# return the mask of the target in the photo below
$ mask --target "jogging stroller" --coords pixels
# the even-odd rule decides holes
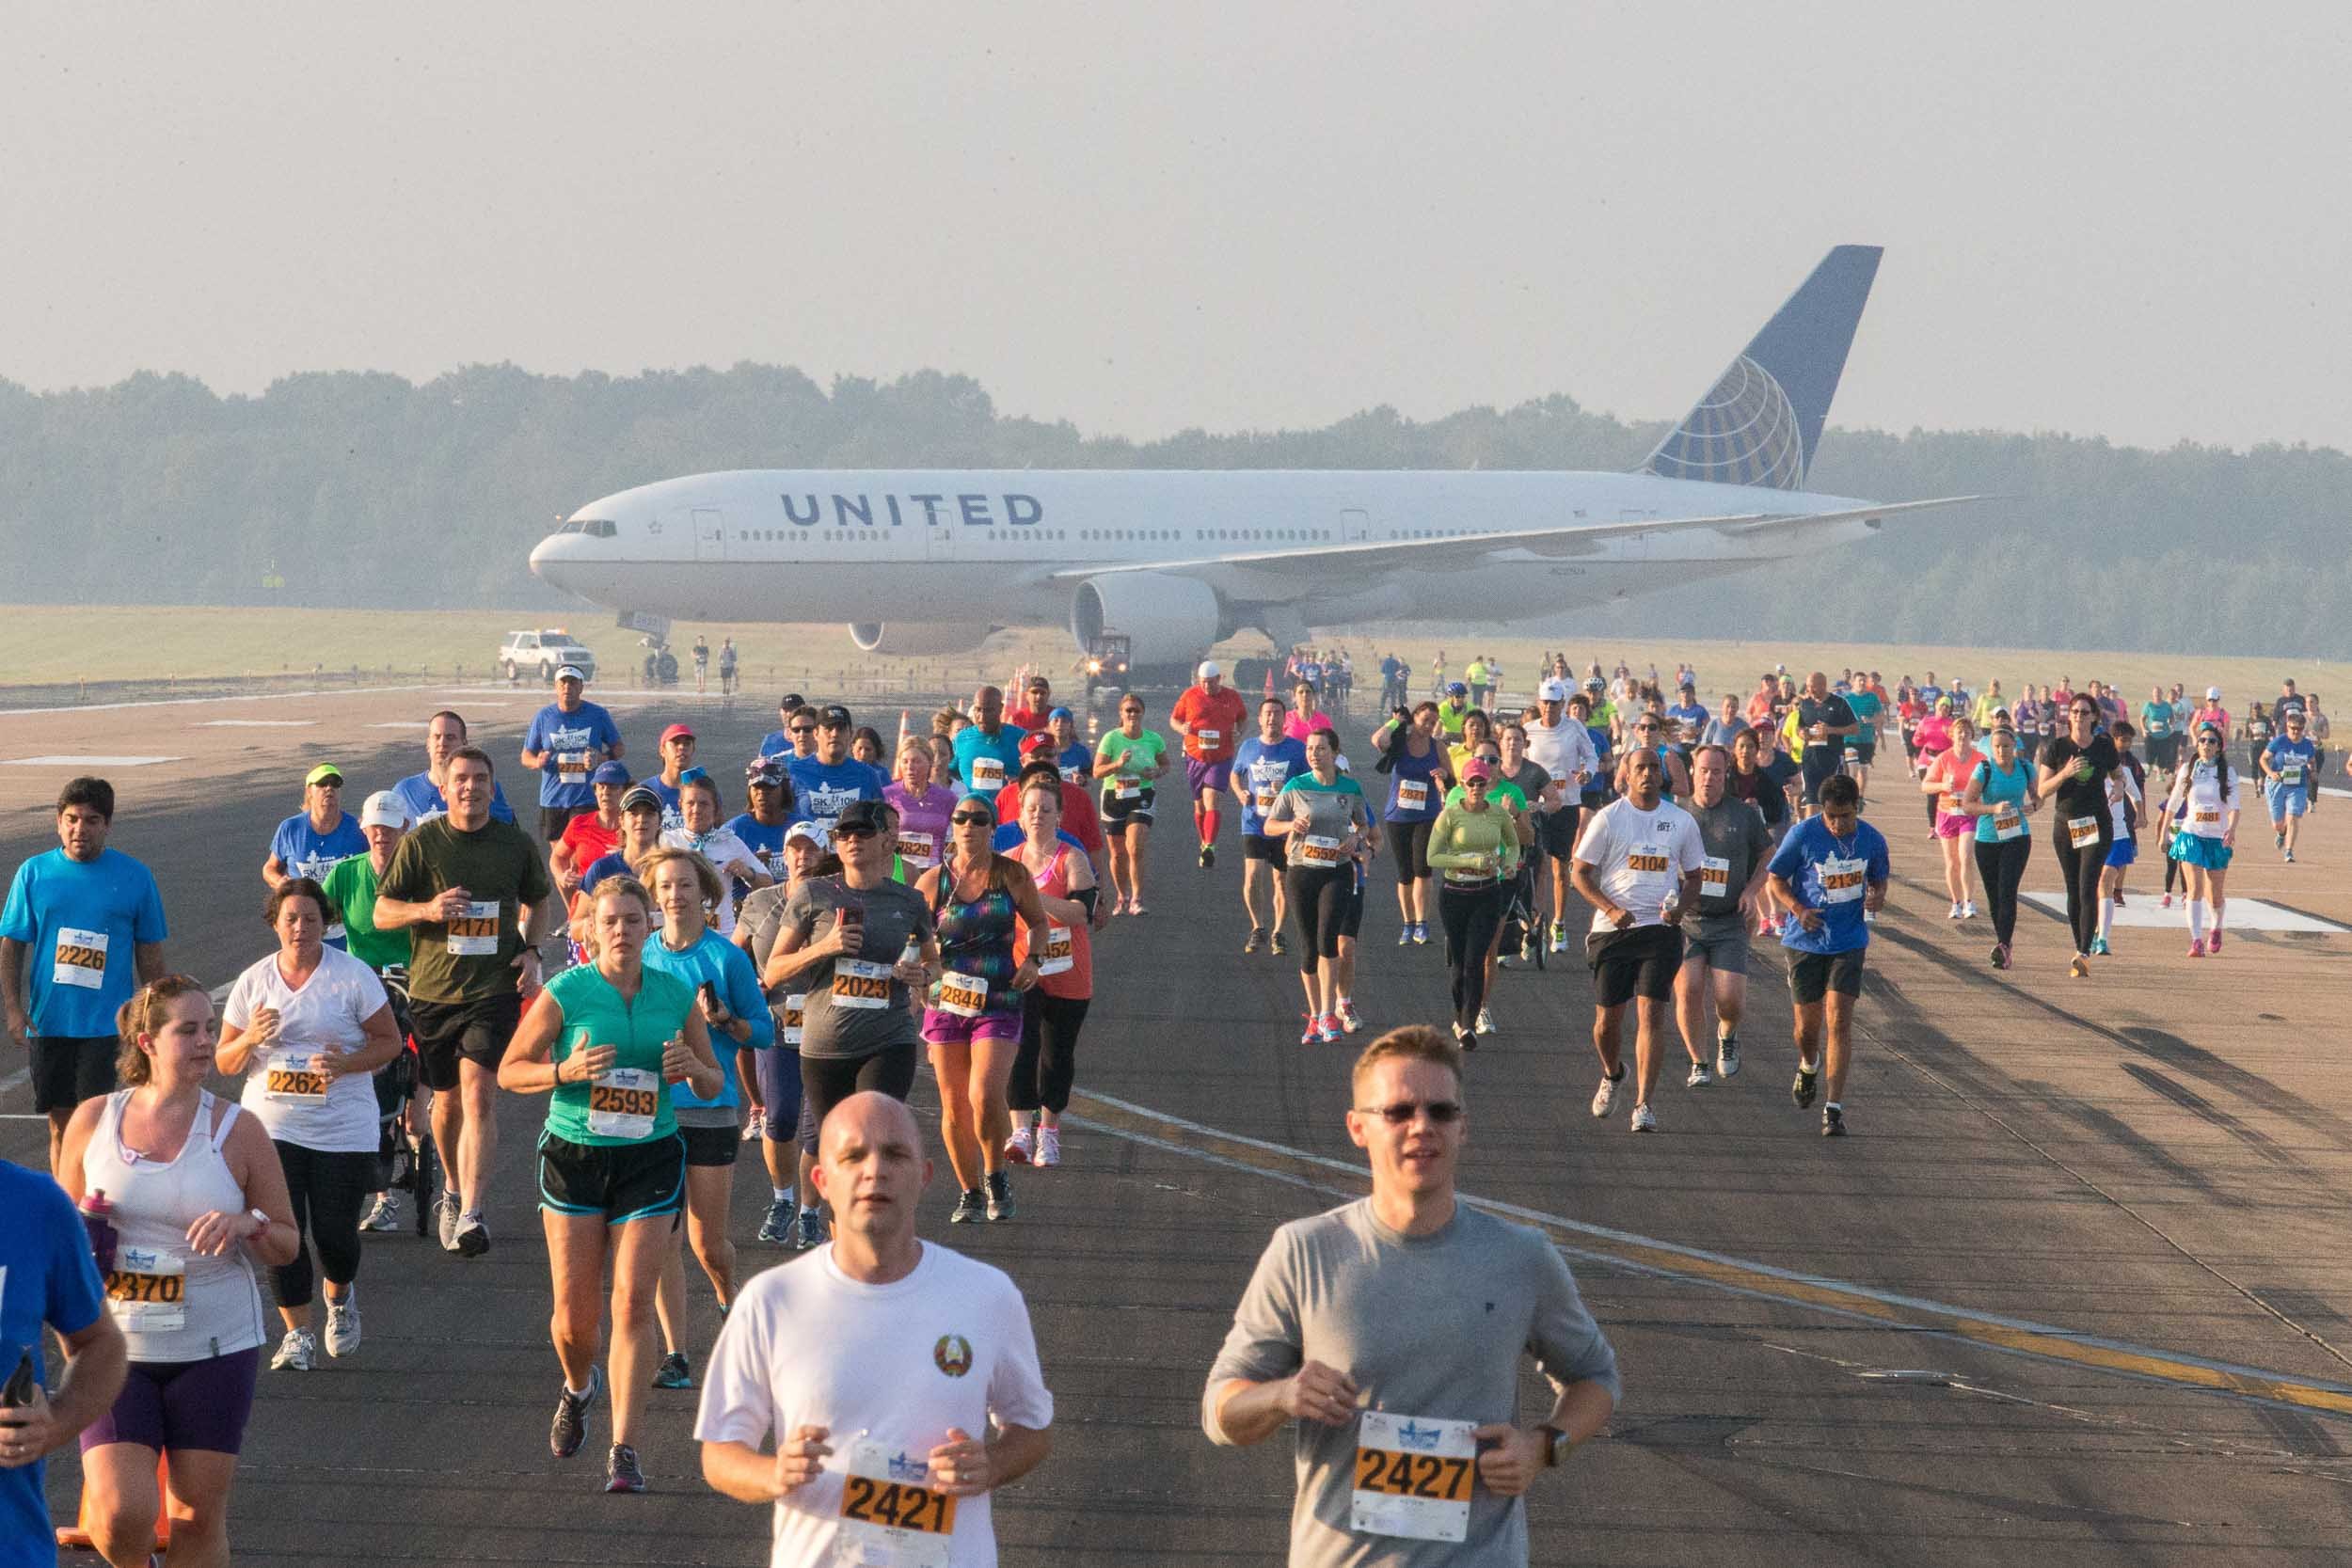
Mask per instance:
[[[433,1209],[438,1168],[429,1120],[420,1129],[414,1148],[405,1134],[402,1118],[417,1086],[418,1057],[409,1022],[405,966],[392,964],[381,974],[405,1046],[401,1053],[373,1075],[379,1124],[379,1190],[409,1193],[414,1206],[414,1227],[420,1238],[433,1233]]]

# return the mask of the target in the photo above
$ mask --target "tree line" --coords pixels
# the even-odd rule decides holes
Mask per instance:
[[[11,564],[8,601],[468,608],[555,606],[564,601],[529,577],[524,558],[557,516],[597,496],[666,476],[725,467],[1036,467],[1628,468],[1639,464],[1667,426],[1590,412],[1565,395],[1415,422],[1380,406],[1316,430],[1178,433],[1152,442],[1082,434],[1073,424],[1001,416],[972,378],[927,371],[887,382],[844,376],[824,388],[795,369],[742,363],[731,369],[545,377],[506,365],[469,367],[421,384],[373,372],[290,375],[258,396],[219,396],[186,375],[142,372],[112,387],[40,394],[0,381],[0,547]],[[2331,566],[2352,512],[2352,466],[2341,451],[2303,447],[2136,449],[2064,434],[1830,430],[1808,487],[1883,501],[1971,492],[1996,498],[1967,509],[1891,523],[1874,544],[1567,617],[1559,627],[1608,634],[1695,626],[1738,626],[1759,638],[1927,641],[2341,657],[2352,653],[2352,583]]]

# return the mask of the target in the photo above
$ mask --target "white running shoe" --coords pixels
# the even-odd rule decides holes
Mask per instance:
[[[1963,919],[1976,919],[1979,914],[1978,908],[1972,900],[1964,900],[1961,907]]]
[[[1611,1114],[1625,1078],[1625,1069],[1621,1067],[1616,1077],[1602,1077],[1596,1090],[1591,1104],[1591,1115],[1597,1118],[1604,1118]]]
[[[1950,905],[1947,914],[1947,919],[1958,922],[1963,918],[1963,906],[1960,902],[1955,902]]]
[[[756,1143],[765,1136],[765,1117],[763,1111],[755,1109],[749,1112],[741,1135],[741,1141],[746,1144]]]
[[[1637,1133],[1651,1132],[1657,1131],[1657,1119],[1650,1106],[1645,1103],[1634,1106],[1629,1122],[1629,1130]]]
[[[1483,1036],[1496,1034],[1496,1024],[1489,1008],[1482,1006],[1475,1019],[1474,1026],[1476,1034]]]
[[[1055,1167],[1060,1164],[1061,1154],[1060,1141],[1057,1128],[1041,1126],[1038,1130],[1036,1142],[1035,1164],[1041,1167]]]
[[[327,1355],[340,1359],[356,1354],[362,1344],[362,1328],[359,1311],[356,1303],[356,1292],[348,1292],[341,1301],[328,1300],[324,1342]]]
[[[1007,1143],[1005,1153],[1009,1163],[1019,1164],[1029,1164],[1034,1157],[1035,1134],[1031,1127],[1025,1123],[1016,1127]]]
[[[1693,1088],[1711,1085],[1714,1081],[1713,1074],[1705,1063],[1693,1061],[1691,1066],[1686,1081],[1686,1087]]]
[[[318,1347],[314,1336],[308,1329],[290,1329],[285,1334],[279,1347],[273,1356],[270,1365],[272,1370],[286,1370],[308,1371],[313,1369]]]

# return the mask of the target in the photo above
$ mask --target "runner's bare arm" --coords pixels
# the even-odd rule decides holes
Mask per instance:
[[[1337,1429],[1355,1419],[1360,1397],[1357,1386],[1345,1373],[1311,1359],[1290,1377],[1260,1383],[1234,1377],[1220,1387],[1216,1403],[1216,1427],[1226,1442],[1237,1447],[1252,1446],[1273,1435],[1294,1419],[1308,1420]]]
[[[24,970],[24,944],[13,939],[0,938],[0,1016],[4,1016],[8,1036],[18,1044],[24,1044],[30,1025],[25,1009]]]
[[[163,977],[166,972],[164,946],[162,942],[137,942],[135,947],[134,958],[135,974],[144,983],[151,983]]]

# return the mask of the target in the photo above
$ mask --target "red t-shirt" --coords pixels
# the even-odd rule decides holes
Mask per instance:
[[[1080,842],[1093,855],[1104,853],[1104,846],[1098,809],[1086,789],[1063,780],[1061,787],[1063,821],[1062,830]],[[995,807],[999,823],[1010,823],[1018,820],[1021,790],[1019,780],[1004,785],[996,798]]]
[[[618,826],[610,829],[604,828],[593,811],[571,818],[559,840],[570,852],[570,863],[575,875],[582,872],[596,860],[617,849],[619,834]]]
[[[1191,727],[1192,733],[1185,736],[1184,749],[1188,756],[1202,763],[1228,760],[1234,756],[1248,712],[1242,696],[1230,686],[1220,685],[1213,694],[1204,685],[1194,685],[1181,695],[1171,710],[1171,719]],[[1214,741],[1200,734],[1204,730],[1215,733]]]
[[[1044,732],[1048,726],[1048,714],[1051,710],[1035,710],[1015,707],[1007,709],[1003,715],[1003,722],[1022,729],[1033,735]]]

